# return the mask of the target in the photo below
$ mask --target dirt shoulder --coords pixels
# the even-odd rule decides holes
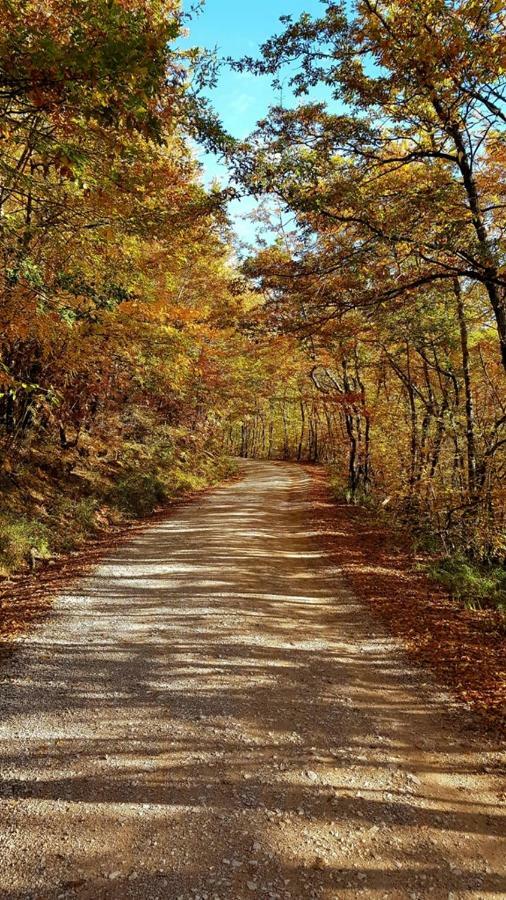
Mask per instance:
[[[313,498],[319,526],[338,565],[358,598],[368,603],[393,634],[403,640],[412,659],[430,667],[436,674],[438,679],[462,701],[479,713],[477,725],[504,734],[506,729],[506,631],[504,616],[493,610],[476,611],[467,609],[458,600],[452,600],[444,590],[416,568],[418,562],[409,541],[393,531],[373,513],[362,507],[351,507],[332,498],[323,471],[313,470]]]

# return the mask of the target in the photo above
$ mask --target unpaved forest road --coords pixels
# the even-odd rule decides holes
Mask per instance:
[[[395,644],[348,591],[326,556],[322,539],[314,533],[308,496],[309,476],[289,464],[248,463],[243,481],[228,485],[172,513],[167,520],[135,535],[58,603],[54,612],[0,667],[3,683],[0,707],[0,761],[3,777],[0,834],[0,897],[5,898],[228,898],[455,898],[504,896],[505,822],[498,771],[499,752],[465,733],[466,712],[461,720],[423,674],[410,672]]]

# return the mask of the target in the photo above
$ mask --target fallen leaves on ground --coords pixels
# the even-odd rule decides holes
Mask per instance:
[[[432,669],[443,684],[480,714],[480,723],[487,728],[504,731],[506,723],[506,630],[503,616],[496,610],[469,610],[460,602],[451,598],[445,591],[416,568],[416,560],[408,539],[392,531],[369,510],[333,501],[323,473],[313,471],[315,511],[319,526],[326,536],[329,549],[357,597],[367,602],[394,635],[402,639],[411,657]]]

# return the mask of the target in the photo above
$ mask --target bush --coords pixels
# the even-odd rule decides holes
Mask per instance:
[[[170,493],[174,496],[194,491],[200,489],[205,486],[206,480],[203,476],[182,469],[177,467],[168,473],[167,479],[170,486]]]
[[[494,607],[506,612],[506,568],[500,565],[488,564],[476,564],[461,554],[457,554],[441,560],[431,565],[428,570],[430,575],[443,585],[453,597],[464,602],[468,606],[472,608]]]
[[[96,517],[98,508],[98,500],[92,497],[88,497],[82,499],[74,504],[73,519],[84,533],[92,533],[96,532],[98,526]]]
[[[118,481],[112,489],[108,500],[126,513],[135,516],[140,517],[151,514],[156,507],[167,499],[167,493],[166,486],[158,474],[134,472]]]
[[[79,500],[69,497],[64,497],[54,505],[51,517],[51,526],[52,544],[58,552],[64,552],[72,550],[83,544],[87,537],[96,533],[98,529],[97,514],[99,503],[97,499],[92,497],[86,497]]]
[[[4,576],[20,568],[29,561],[31,548],[35,549],[40,557],[48,559],[51,555],[49,543],[49,531],[45,525],[34,519],[21,518],[15,519],[4,516],[0,518],[0,571]]]
[[[98,452],[85,458],[70,450],[65,458],[67,467],[72,465],[72,471],[63,478],[61,470],[51,464],[53,454],[45,447],[30,451],[27,457],[20,456],[16,469],[16,482],[6,477],[1,485],[3,506],[0,515],[0,577],[27,568],[32,547],[38,559],[76,550],[97,532],[124,521],[125,514],[128,518],[145,517],[163,504],[216,483],[234,471],[237,463],[221,456],[218,446],[194,447],[187,436],[168,426],[156,427],[151,418],[145,415],[136,431],[146,436],[144,442],[119,442],[109,459],[104,459]]]

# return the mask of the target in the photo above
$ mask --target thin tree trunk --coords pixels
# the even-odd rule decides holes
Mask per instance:
[[[301,417],[301,428],[298,447],[297,454],[297,460],[301,462],[303,450],[303,444],[305,432],[305,412],[304,403],[301,399],[300,405]]]
[[[465,399],[466,430],[467,464],[469,494],[473,497],[476,487],[476,474],[477,470],[476,457],[476,449],[474,415],[474,407],[471,381],[468,336],[468,332],[460,282],[455,277],[454,284],[460,333]]]

